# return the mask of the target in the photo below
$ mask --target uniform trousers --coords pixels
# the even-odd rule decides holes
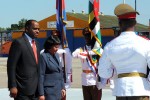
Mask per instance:
[[[91,85],[93,86],[82,86],[83,96],[84,100],[101,100],[102,94],[102,89],[98,90],[97,86],[95,85]]]
[[[116,100],[149,100],[149,96],[131,96],[129,97],[116,97]]]

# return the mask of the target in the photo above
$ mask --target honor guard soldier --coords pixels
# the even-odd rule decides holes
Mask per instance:
[[[81,74],[82,80],[82,84],[83,96],[84,100],[101,100],[102,94],[102,87],[106,85],[107,80],[103,79],[101,79],[101,82],[98,81],[99,76],[98,75],[97,70],[98,62],[94,63],[91,61],[93,56],[97,57],[97,61],[99,61],[99,55],[98,55],[92,51],[92,45],[93,47],[91,36],[91,32],[90,32],[88,27],[87,27],[85,28],[84,28],[82,33],[84,37],[86,44],[84,47],[78,48],[72,53],[73,57],[78,58],[82,59],[81,60],[82,66],[82,76]],[[100,53],[102,53],[103,50],[99,48],[100,49]],[[100,82],[102,84],[99,84]]]
[[[135,34],[134,30],[136,23],[136,15],[140,13],[136,12],[130,5],[126,4],[120,4],[115,8],[114,12],[117,17],[118,17],[119,25],[121,32],[121,34],[117,37],[105,45],[103,53],[102,56],[99,61],[100,65],[98,67],[98,72],[100,76],[101,77],[106,78],[110,78],[115,75],[116,78],[114,84],[113,95],[117,96],[116,97],[116,100],[149,100],[150,92],[150,76],[149,74],[147,78],[146,76],[147,70],[147,64],[150,69],[150,42],[145,39]]]

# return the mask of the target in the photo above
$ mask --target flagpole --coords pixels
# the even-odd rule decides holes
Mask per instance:
[[[123,0],[123,4],[125,4],[125,0]]]
[[[136,5],[136,0],[135,1],[135,12],[137,10]],[[135,32],[136,30],[136,25],[135,27]]]
[[[68,43],[66,37],[66,28],[65,24],[66,26],[65,20],[66,22],[66,17],[65,6],[65,2],[64,4],[65,0],[56,0],[56,4],[57,14],[56,19],[57,17],[57,30],[60,32],[61,36],[61,40],[62,44],[60,45],[62,45],[62,49],[66,49],[64,48],[68,47]],[[64,64],[63,68],[64,80],[66,84],[66,72],[65,68],[66,70],[65,59],[65,55],[63,52],[62,57],[63,55],[63,66]]]
[[[136,10],[136,0],[135,1],[135,12]]]
[[[150,38],[150,18],[149,21],[149,37],[147,38]]]

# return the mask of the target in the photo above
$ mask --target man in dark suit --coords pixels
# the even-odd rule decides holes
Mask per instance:
[[[9,55],[7,63],[8,84],[8,86],[10,93],[10,97],[14,98],[14,100],[37,100],[38,98],[37,94],[38,78],[38,74],[39,66],[38,62],[39,54],[39,47],[35,39],[38,36],[39,32],[39,23],[35,20],[28,20],[25,25],[25,31],[21,37],[13,41],[9,52]]]

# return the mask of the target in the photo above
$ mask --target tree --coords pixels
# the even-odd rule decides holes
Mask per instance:
[[[9,30],[18,30],[18,24],[11,24],[11,29],[6,29]]]
[[[18,24],[11,24],[11,30],[18,30],[23,29],[27,20],[28,19],[22,18],[19,22],[18,20]]]
[[[22,18],[18,23],[18,28],[19,30],[23,28],[24,28],[25,24],[27,20],[27,19]]]
[[[1,28],[0,26],[0,31],[4,31],[5,29],[6,28]]]

